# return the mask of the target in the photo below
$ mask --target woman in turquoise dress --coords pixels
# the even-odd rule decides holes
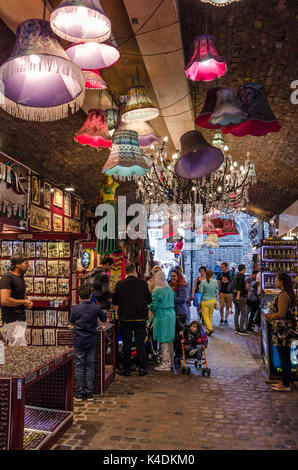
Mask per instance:
[[[156,367],[155,370],[162,371],[170,371],[173,359],[173,343],[175,332],[176,317],[174,300],[175,294],[171,287],[169,286],[163,271],[158,271],[155,276],[155,288],[152,297],[152,302],[148,307],[153,313],[153,338],[160,343],[162,358],[162,364]]]

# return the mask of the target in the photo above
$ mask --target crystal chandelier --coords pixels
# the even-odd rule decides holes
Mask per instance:
[[[247,154],[247,160],[238,169],[238,163],[232,159],[227,146],[223,146],[224,160],[220,167],[215,172],[208,176],[200,179],[187,180],[181,178],[175,174],[174,169],[175,161],[178,157],[177,153],[172,156],[172,162],[168,157],[166,145],[166,140],[164,139],[163,143],[157,147],[152,146],[148,154],[152,163],[148,173],[138,180],[137,196],[148,209],[151,203],[157,204],[172,203],[178,204],[182,208],[183,204],[203,204],[203,213],[207,213],[215,209],[231,213],[242,209],[248,203],[248,190],[251,185],[256,183],[256,178],[255,165],[250,159],[249,151]]]

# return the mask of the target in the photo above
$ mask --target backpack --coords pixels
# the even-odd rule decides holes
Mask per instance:
[[[238,278],[238,274],[235,274],[231,279],[228,286],[228,290],[230,293],[234,293],[237,289]]]

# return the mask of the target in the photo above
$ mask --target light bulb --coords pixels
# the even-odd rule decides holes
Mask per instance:
[[[34,54],[32,55],[30,55],[30,59],[31,63],[36,64],[34,65],[38,65],[39,64],[41,59],[40,58],[40,57]]]
[[[219,193],[220,192],[221,192],[222,189],[220,185],[218,188]]]
[[[196,188],[194,187],[192,187],[192,189],[194,192]]]
[[[238,164],[235,160],[234,165],[235,168],[236,166],[237,168]]]
[[[164,142],[168,142],[168,136],[165,136],[163,140]]]
[[[154,150],[155,147],[153,143],[150,148],[152,149],[150,150]]]
[[[177,159],[178,157],[177,153],[174,153],[172,156],[173,159]]]
[[[243,171],[244,169],[244,167],[242,166],[240,166],[240,170]]]
[[[230,168],[231,173],[233,170],[234,172],[234,167],[232,165]]]
[[[229,149],[229,148],[226,144],[224,147],[224,151],[228,151]]]

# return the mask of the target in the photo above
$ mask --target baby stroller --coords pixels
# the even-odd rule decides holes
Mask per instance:
[[[208,367],[208,363],[206,354],[206,350],[208,346],[208,338],[206,334],[201,327],[200,337],[197,349],[197,354],[193,348],[188,346],[183,343],[182,344],[179,349],[175,349],[175,355],[174,362],[176,367],[181,367],[181,355],[183,360],[183,364],[182,373],[189,375],[190,373],[190,366],[194,366],[196,369],[200,369],[203,376],[205,375],[210,376],[212,370]],[[180,336],[180,345],[183,338],[184,340],[184,333],[182,338]]]

